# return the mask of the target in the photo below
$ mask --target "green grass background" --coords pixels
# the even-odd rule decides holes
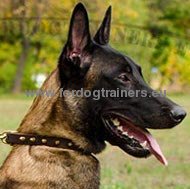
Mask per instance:
[[[190,117],[188,115],[184,122],[174,129],[151,131],[159,143],[169,163],[168,168],[162,165],[153,157],[146,159],[137,159],[129,156],[116,147],[108,146],[104,152],[97,156],[101,163],[101,189],[175,189],[190,189]],[[24,98],[21,96],[6,96],[0,96],[0,132],[7,130],[15,130],[19,124],[32,102],[31,98]],[[172,95],[171,98],[184,107],[189,114],[190,110],[190,95],[183,95]],[[11,148],[7,145],[0,143],[0,165],[2,164]]]

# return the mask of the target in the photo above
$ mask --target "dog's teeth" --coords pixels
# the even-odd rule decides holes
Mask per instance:
[[[123,131],[122,128],[122,126],[118,127],[118,130]]]
[[[140,143],[143,148],[144,146],[144,149],[147,145],[147,141],[142,142],[144,143]]]
[[[123,132],[123,136],[124,135],[128,136],[128,132]]]
[[[132,136],[128,135],[129,137],[129,138],[133,139],[134,137],[131,135]]]
[[[113,122],[115,126],[119,126],[120,124],[119,120],[116,118],[117,119],[113,119],[112,122]]]

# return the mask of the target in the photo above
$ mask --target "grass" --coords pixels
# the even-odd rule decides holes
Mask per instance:
[[[144,189],[142,188],[151,189],[190,189],[190,182],[189,178],[190,174],[190,126],[190,116],[187,117],[182,124],[174,129],[168,130],[151,131],[157,139],[162,148],[163,151],[169,162],[169,166],[167,167],[162,166],[153,156],[147,159],[136,159],[129,156],[116,147],[107,146],[109,147],[102,153],[98,157],[101,163],[101,189]],[[24,115],[32,102],[31,99],[8,96],[4,96],[0,98],[0,118],[1,122],[0,127],[0,132],[7,130],[15,130],[18,126]],[[171,98],[183,106],[189,113],[190,107],[190,95],[172,95]],[[1,165],[11,148],[4,144],[0,143],[0,165]]]

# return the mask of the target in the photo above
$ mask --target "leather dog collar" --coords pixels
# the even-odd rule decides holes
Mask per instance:
[[[1,139],[3,143],[11,145],[20,145],[39,146],[45,146],[57,148],[68,149],[81,152],[81,153],[86,154],[91,154],[90,152],[86,152],[78,146],[74,144],[71,140],[64,138],[59,137],[45,136],[34,134],[29,134],[14,132],[5,132],[1,134],[0,135],[0,141]]]

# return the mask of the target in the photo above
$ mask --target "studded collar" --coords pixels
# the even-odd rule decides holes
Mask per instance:
[[[20,145],[39,146],[47,146],[57,148],[68,149],[81,152],[81,153],[86,154],[92,154],[89,152],[87,152],[82,149],[77,145],[73,143],[70,139],[60,137],[44,136],[36,134],[30,134],[14,132],[5,132],[1,134],[0,135],[0,141],[1,139],[3,143],[11,145]]]

